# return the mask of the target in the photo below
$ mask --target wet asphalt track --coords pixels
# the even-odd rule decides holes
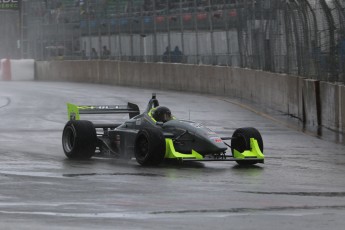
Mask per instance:
[[[287,127],[283,123],[267,114],[259,114],[235,100],[202,95],[157,91],[159,102],[170,107],[175,116],[200,121],[224,136],[230,136],[237,127],[254,126],[260,130],[264,140],[266,159],[266,164],[248,168],[239,167],[233,162],[220,162],[190,163],[182,165],[168,164],[153,168],[141,167],[133,160],[128,162],[111,159],[95,158],[89,161],[70,161],[65,158],[61,145],[62,130],[67,118],[65,102],[80,104],[125,104],[128,100],[138,104],[141,109],[145,108],[153,90],[81,84],[34,82],[0,82],[0,217],[1,229],[196,229],[273,229],[345,229],[345,146],[322,140]],[[126,116],[120,115],[119,119],[124,120]]]

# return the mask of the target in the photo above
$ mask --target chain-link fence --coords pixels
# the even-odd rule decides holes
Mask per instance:
[[[299,75],[322,80],[345,82],[345,0],[171,0],[50,0],[27,0],[22,3],[21,49],[23,57],[41,60],[64,59],[106,59],[151,62],[170,62],[233,66]]]
[[[14,10],[1,10],[1,7],[0,9],[0,59],[3,58],[16,58],[20,56],[19,42],[20,36],[20,29],[18,25],[19,21],[19,12]]]

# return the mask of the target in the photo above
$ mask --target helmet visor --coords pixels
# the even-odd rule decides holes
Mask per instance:
[[[172,119],[171,112],[165,112],[162,117],[164,119],[161,119],[165,122],[168,121]]]

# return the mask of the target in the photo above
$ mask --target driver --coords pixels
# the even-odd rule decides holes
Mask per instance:
[[[171,116],[171,111],[166,107],[162,106],[158,106],[153,110],[152,115],[155,120],[159,122],[166,122],[173,119],[172,114]]]

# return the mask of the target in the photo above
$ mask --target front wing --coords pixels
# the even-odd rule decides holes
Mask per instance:
[[[173,140],[169,138],[166,138],[166,149],[165,158],[170,159],[176,159],[184,161],[251,161],[255,160],[259,163],[264,163],[264,155],[261,151],[259,146],[257,140],[253,138],[250,138],[250,149],[241,153],[234,148],[233,155],[221,154],[211,154],[204,156],[193,150],[192,150],[191,154],[187,154],[181,153],[176,151],[174,147]]]

